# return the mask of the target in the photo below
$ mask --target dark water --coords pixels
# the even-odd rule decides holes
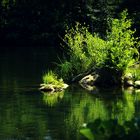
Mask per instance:
[[[117,120],[118,124],[122,125],[126,122],[140,119],[140,92],[135,90],[107,89],[97,89],[93,92],[88,92],[81,88],[77,86],[71,86],[64,92],[49,95],[41,93],[38,89],[38,86],[41,82],[41,77],[44,72],[54,66],[53,62],[57,56],[53,49],[47,50],[49,49],[39,48],[14,48],[0,49],[0,140],[80,140],[84,137],[80,134],[80,130],[83,125],[84,124],[98,120],[103,121],[108,121],[113,119]]]

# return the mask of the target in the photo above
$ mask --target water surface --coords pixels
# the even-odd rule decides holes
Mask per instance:
[[[119,124],[123,125],[125,121],[129,121],[140,118],[140,92],[135,90],[109,89],[97,89],[92,92],[88,92],[78,86],[73,85],[68,88],[65,92],[61,92],[56,94],[50,94],[50,95],[42,93],[38,90],[38,85],[42,82],[41,77],[44,72],[48,69],[53,68],[54,64],[53,63],[57,56],[53,49],[48,50],[48,48],[20,48],[10,48],[0,49],[0,140],[73,140],[80,140],[84,138],[79,131],[83,125],[97,120],[106,121],[113,119],[117,120]]]

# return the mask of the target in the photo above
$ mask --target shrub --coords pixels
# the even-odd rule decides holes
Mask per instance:
[[[94,34],[94,37],[89,31],[88,33],[88,28],[84,27],[82,27],[78,22],[75,27],[75,28],[68,29],[64,38],[64,42],[68,43],[67,44],[67,54],[69,55],[69,59],[64,61],[64,63],[61,63],[60,66],[63,78],[72,77],[87,70],[92,67],[98,67],[101,65],[102,65],[104,58],[105,60],[106,55],[105,50],[106,42],[100,38],[99,37],[97,34]],[[66,47],[65,45],[64,47]]]
[[[135,39],[134,34],[136,32],[131,30],[132,21],[131,19],[127,19],[127,10],[126,10],[122,12],[121,15],[120,19],[114,19],[112,20],[112,24],[111,31],[107,33],[107,52],[107,56],[105,62],[105,66],[115,69],[122,72],[123,74],[125,71],[125,70],[136,62],[138,57],[137,45],[139,44],[138,42],[138,38],[136,38]],[[135,56],[137,57],[134,57]]]
[[[92,35],[88,30],[88,28],[81,26],[78,22],[74,28],[68,29],[66,30],[66,34],[64,38],[64,42],[68,45],[63,46],[68,48],[67,49],[67,53],[69,57],[69,59],[64,61],[64,63],[60,64],[62,75],[64,78],[77,75],[78,74],[86,71],[90,68],[92,68],[92,67],[101,69],[104,68],[111,69],[120,73],[123,74],[129,66],[133,65],[138,59],[138,54],[137,47],[139,43],[138,42],[138,38],[134,38],[134,33],[136,32],[131,30],[132,20],[128,19],[127,18],[127,10],[126,10],[121,13],[121,15],[120,19],[112,19],[111,28],[111,30],[107,32],[106,40],[101,39],[98,34],[93,33],[95,34]]]

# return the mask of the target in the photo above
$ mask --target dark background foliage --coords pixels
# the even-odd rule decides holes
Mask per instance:
[[[59,37],[60,35],[62,38],[65,32],[66,26],[71,26],[75,24],[75,22],[80,22],[81,24],[85,24],[89,27],[91,32],[98,32],[103,38],[106,32],[109,27],[109,19],[117,16],[123,10],[127,8],[130,16],[134,22],[134,26],[137,30],[138,36],[140,32],[140,2],[137,0],[58,0],[17,0],[1,0],[0,3],[0,46],[40,46],[59,45],[61,40]]]

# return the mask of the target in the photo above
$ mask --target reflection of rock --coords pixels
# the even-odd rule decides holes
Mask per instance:
[[[129,86],[125,88],[125,91],[127,91],[127,93],[131,94],[135,91],[133,86]]]
[[[58,92],[63,90],[67,88],[69,86],[66,84],[57,85],[49,84],[41,84],[40,87],[41,85],[40,89],[41,91],[48,92]]]
[[[140,89],[136,89],[135,92],[136,93],[140,93]]]

